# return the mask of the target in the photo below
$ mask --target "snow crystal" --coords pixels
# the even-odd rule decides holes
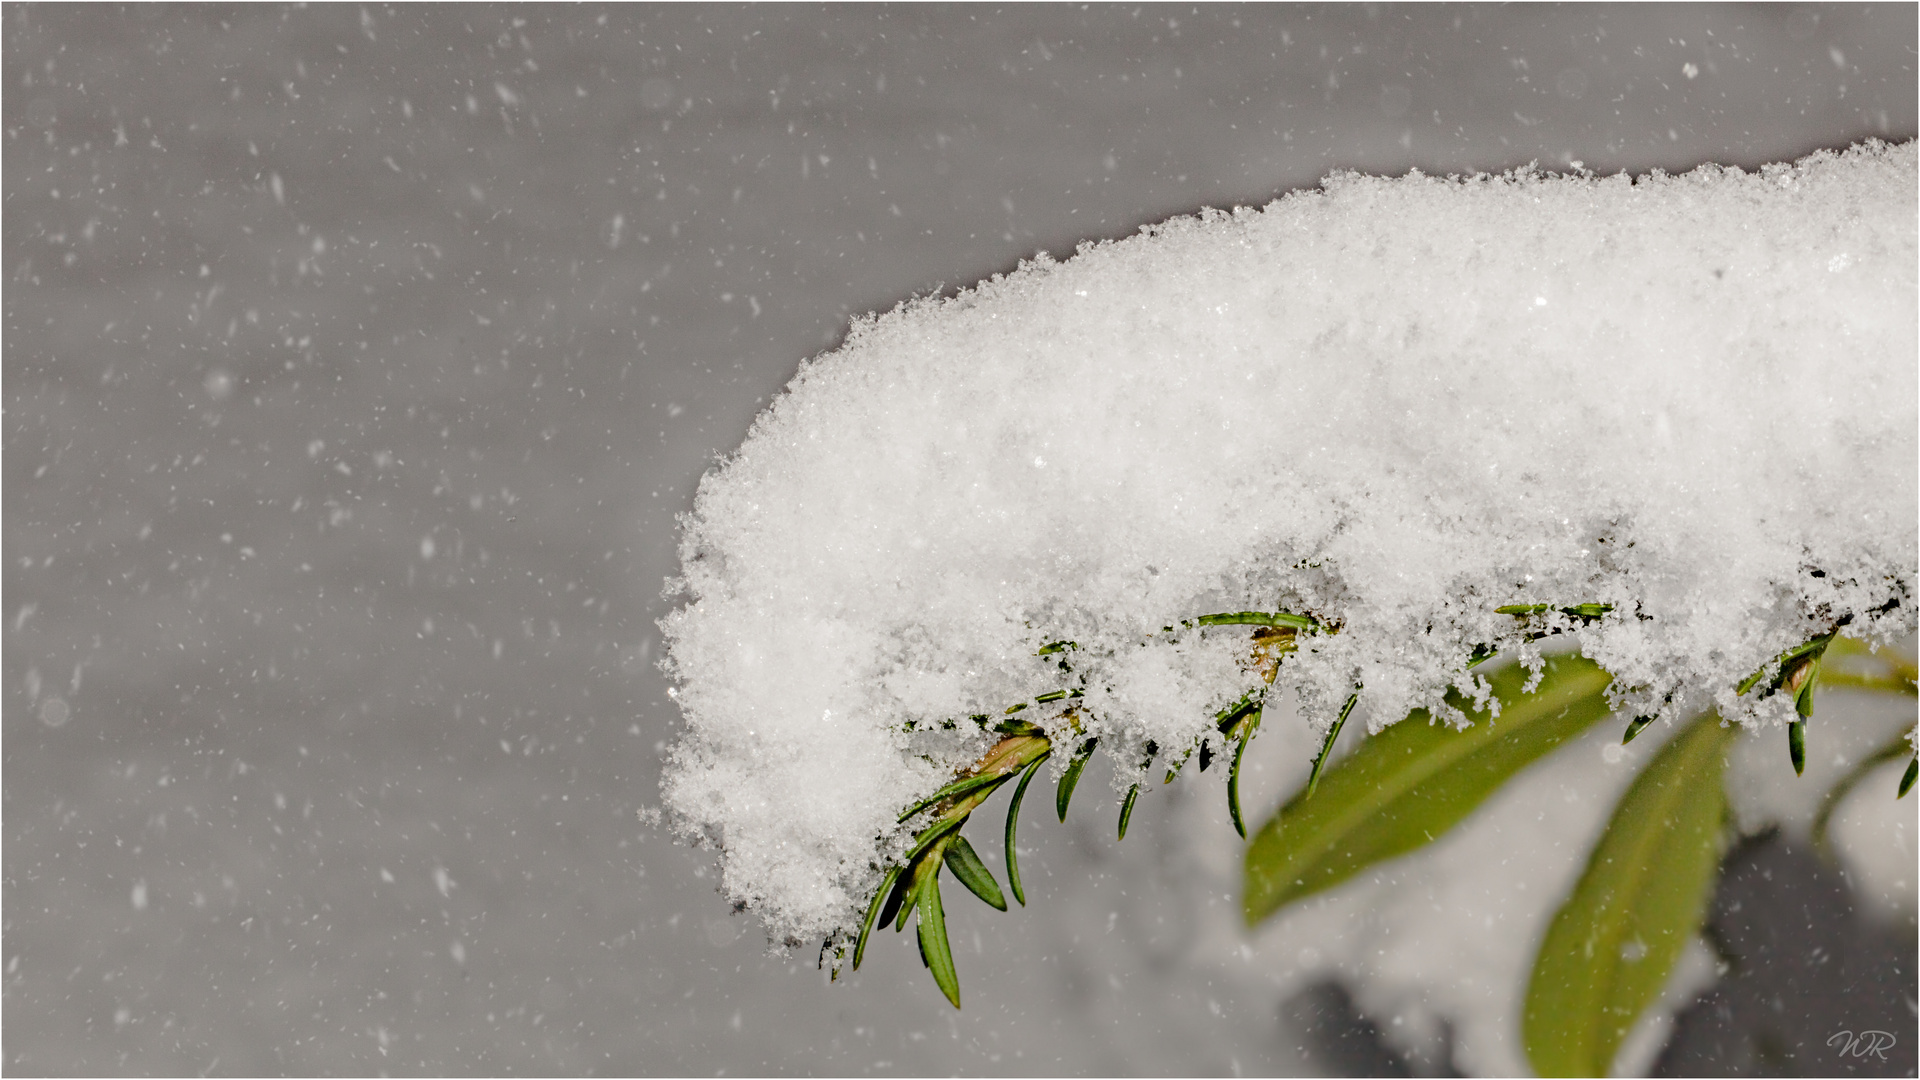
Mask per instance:
[[[684,605],[662,622],[685,724],[662,789],[682,833],[720,845],[726,895],[759,911],[775,939],[817,938],[849,925],[906,836],[895,815],[963,769],[993,738],[968,718],[1083,684],[1075,714],[1129,779],[1149,745],[1175,757],[1211,729],[1213,713],[1256,684],[1246,627],[1182,627],[1212,611],[1291,611],[1322,622],[1281,665],[1277,686],[1324,726],[1356,685],[1370,731],[1426,706],[1455,724],[1470,721],[1441,701],[1448,685],[1475,693],[1467,660],[1481,644],[1519,654],[1528,629],[1578,629],[1581,649],[1612,672],[1617,706],[1674,719],[1714,704],[1743,723],[1775,723],[1791,704],[1734,689],[1783,650],[1834,628],[1880,641],[1913,630],[1916,595],[1916,157],[1914,145],[1871,144],[1750,172],[1709,166],[1681,176],[1334,177],[1264,207],[1175,219],[1056,262],[1042,255],[951,299],[923,298],[856,323],[843,347],[806,364],[733,455],[704,478],[681,540]],[[1496,614],[1501,604],[1612,605],[1595,623]],[[1062,704],[1021,713],[1064,736]],[[1071,640],[1071,676],[1041,646]]]

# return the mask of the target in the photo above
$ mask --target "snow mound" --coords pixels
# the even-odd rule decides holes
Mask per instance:
[[[1181,621],[1224,610],[1292,611],[1325,624],[1282,663],[1277,684],[1324,726],[1355,686],[1372,731],[1421,706],[1465,724],[1441,699],[1448,685],[1475,692],[1467,658],[1483,643],[1527,655],[1526,622],[1494,611],[1508,604],[1612,605],[1579,635],[1582,650],[1612,672],[1620,709],[1677,719],[1712,704],[1747,724],[1778,722],[1790,703],[1733,694],[1739,682],[1785,649],[1846,621],[1848,633],[1881,640],[1914,630],[1916,571],[1916,148],[1872,143],[1750,173],[1710,165],[1681,176],[1336,176],[1266,206],[1175,219],[1055,262],[1043,255],[950,299],[924,298],[855,323],[843,347],[806,363],[733,455],[705,477],[682,533],[683,605],[662,623],[686,729],[672,750],[663,796],[682,833],[721,847],[726,895],[759,911],[776,942],[816,938],[847,928],[905,838],[895,816],[975,758],[993,738],[971,719],[1070,685],[1044,644],[1071,639],[1080,712],[1129,782],[1149,741],[1175,756],[1211,730],[1213,714],[1256,684],[1245,627],[1181,628]],[[1022,713],[1060,734],[1059,704]]]

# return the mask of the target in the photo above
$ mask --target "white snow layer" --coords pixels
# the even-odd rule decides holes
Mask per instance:
[[[1284,660],[1276,686],[1323,726],[1356,684],[1369,731],[1425,706],[1467,723],[1441,701],[1479,643],[1519,649],[1522,625],[1497,605],[1611,603],[1612,613],[1579,633],[1580,649],[1612,672],[1620,709],[1680,719],[1712,704],[1748,724],[1777,722],[1791,704],[1735,697],[1734,686],[1783,650],[1847,620],[1847,633],[1884,641],[1916,627],[1916,146],[1874,143],[1749,173],[1710,165],[1681,176],[1333,177],[1265,206],[1170,220],[1056,263],[1044,255],[949,299],[923,298],[855,323],[843,347],[806,363],[735,453],[704,478],[681,539],[684,605],[662,622],[686,731],[673,748],[663,795],[683,834],[719,844],[727,896],[758,911],[775,940],[815,939],[849,927],[905,836],[895,816],[975,758],[993,739],[969,719],[1071,684],[1041,645],[1070,639],[1082,714],[1128,782],[1149,739],[1175,756],[1210,730],[1212,714],[1253,685],[1245,627],[1164,632],[1192,616],[1239,609],[1307,613],[1329,626]],[[1061,733],[1058,705],[1022,713]]]

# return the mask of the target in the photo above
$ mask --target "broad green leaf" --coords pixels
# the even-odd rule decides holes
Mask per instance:
[[[1644,1007],[1659,994],[1683,948],[1700,927],[1719,860],[1719,834],[1727,807],[1722,782],[1727,750],[1738,731],[1711,711],[1694,721],[1657,754],[1622,797],[1582,876],[1549,927],[1533,969],[1523,1013],[1523,1041],[1531,1063],[1541,1076],[1605,1076],[1621,1043]]]
[[[1852,766],[1826,793],[1810,827],[1811,838],[1816,848],[1824,854],[1831,855],[1829,832],[1832,817],[1846,797],[1871,773],[1880,767],[1913,752],[1905,733],[1901,732],[1894,735],[1886,742]],[[1912,781],[1906,780],[1898,794],[1903,797]],[[1915,772],[1914,767],[1909,765],[1909,774]]]
[[[1024,893],[1017,861],[1016,835],[1019,810],[1027,788],[1039,766],[1051,755],[1044,752],[1027,766],[1008,806],[1004,839],[1005,854],[1011,890],[1015,898],[1021,905],[1025,905]]]
[[[1829,688],[1843,687],[1905,694],[1910,697],[1915,696],[1920,672],[1913,661],[1891,650],[1876,651],[1861,640],[1845,637],[1835,637],[1823,657],[1820,675],[1822,686]]]
[[[1611,677],[1591,661],[1573,655],[1548,656],[1538,690],[1527,696],[1520,692],[1529,672],[1514,663],[1487,676],[1502,707],[1498,720],[1482,715],[1464,732],[1433,722],[1423,709],[1362,743],[1357,750],[1324,771],[1313,799],[1302,788],[1258,831],[1246,853],[1244,914],[1253,925],[1294,900],[1333,886],[1370,865],[1428,844],[1462,820],[1519,770],[1576,735],[1609,712],[1603,692]],[[1472,709],[1469,701],[1453,693],[1448,700],[1462,710]]]
[[[945,852],[945,865],[960,882],[984,902],[1001,911],[1007,911],[1007,904],[996,881],[969,842],[962,836],[956,836]]]
[[[1916,688],[1911,678],[1897,673],[1865,673],[1854,670],[1838,669],[1829,662],[1822,662],[1821,683],[1824,688],[1847,688],[1905,694],[1910,697],[1915,696]]]
[[[934,863],[918,896],[919,914],[917,932],[923,959],[943,993],[957,1010],[961,1004],[957,979],[947,935],[942,904],[937,882],[938,864]]]
[[[1070,761],[1059,784],[1056,797],[1056,807],[1059,820],[1064,822],[1072,795],[1084,768],[1097,744],[1097,738],[1089,738],[1081,746]]]

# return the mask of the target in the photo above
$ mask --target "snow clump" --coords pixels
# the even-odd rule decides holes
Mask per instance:
[[[1044,254],[951,298],[922,298],[856,322],[842,347],[806,363],[733,455],[704,477],[682,533],[682,606],[662,622],[685,731],[671,751],[663,798],[682,834],[719,845],[726,896],[760,912],[773,939],[791,944],[854,928],[883,868],[908,842],[896,815],[952,778],[995,739],[972,719],[1071,685],[1085,687],[1077,714],[1131,784],[1149,743],[1175,757],[1212,731],[1214,713],[1257,684],[1246,627],[1181,628],[1198,614],[1245,610],[1304,613],[1326,625],[1283,661],[1276,687],[1323,727],[1356,685],[1369,731],[1423,707],[1461,725],[1444,691],[1483,692],[1467,660],[1484,643],[1528,657],[1521,621],[1493,610],[1507,604],[1611,604],[1611,612],[1579,632],[1579,648],[1613,674],[1620,709],[1678,719],[1713,705],[1745,724],[1778,723],[1792,705],[1733,689],[1783,650],[1836,627],[1880,642],[1914,630],[1916,594],[1916,146],[1873,143],[1748,172],[1709,165],[1681,176],[1498,175],[1384,178],[1342,173],[1265,206],[1174,219],[1055,262]],[[1021,713],[1065,738],[1060,703]],[[1071,678],[1041,646],[1075,641]]]

